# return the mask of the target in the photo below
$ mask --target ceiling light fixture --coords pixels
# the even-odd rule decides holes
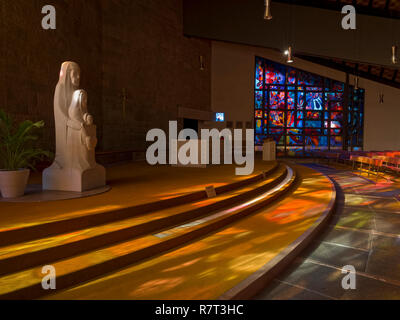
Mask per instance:
[[[393,45],[395,46],[392,46],[392,64],[397,64],[398,60],[397,59],[397,48],[398,50],[397,46]]]
[[[265,8],[264,19],[267,20],[271,20],[273,17],[271,13],[271,0],[265,0]]]
[[[357,90],[359,89],[359,78],[357,75],[355,78],[355,85],[354,89]]]
[[[284,53],[287,57],[287,63],[293,63],[294,61],[293,59],[292,48],[293,47],[289,46],[288,51],[287,49]]]
[[[200,55],[199,59],[200,61],[200,70],[203,71],[205,70],[205,67],[204,56]]]

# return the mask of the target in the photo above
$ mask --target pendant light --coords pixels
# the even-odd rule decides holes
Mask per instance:
[[[271,20],[273,18],[271,12],[271,0],[265,0],[265,8],[264,19],[267,20]]]
[[[359,89],[359,78],[357,75],[355,78],[355,84],[354,89],[357,90]]]
[[[397,59],[397,50],[398,52],[397,48],[398,50],[397,46],[393,45],[392,48],[392,59],[391,57],[392,64],[397,64],[398,60]]]
[[[200,62],[200,70],[203,71],[205,70],[204,56],[201,55],[199,58]]]
[[[292,47],[290,45],[288,49],[289,50],[286,50],[284,54],[287,56],[287,61],[285,62],[289,63],[293,63],[294,62],[293,57]]]

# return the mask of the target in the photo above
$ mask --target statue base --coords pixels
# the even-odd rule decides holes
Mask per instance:
[[[9,199],[5,199],[0,196],[0,203],[39,203],[52,202],[66,200],[78,199],[90,197],[99,195],[104,194],[110,191],[111,187],[106,185],[106,186],[98,188],[83,192],[60,191],[46,190],[42,190],[42,185],[38,184],[28,185],[23,196],[19,198]]]
[[[44,170],[43,175],[43,190],[60,191],[83,192],[99,188],[106,186],[106,171],[104,167],[97,164],[94,168],[83,171],[77,169],[69,168],[63,169],[59,169],[51,167]]]

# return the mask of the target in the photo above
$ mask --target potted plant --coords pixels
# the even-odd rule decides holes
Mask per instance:
[[[36,130],[41,128],[45,125],[43,121],[33,122],[29,120],[16,124],[10,115],[0,109],[0,190],[3,198],[15,198],[23,196],[27,185],[30,173],[30,169],[35,169],[34,167],[37,161],[41,160],[45,157],[50,157],[51,153],[35,147],[35,143],[38,139],[38,136],[34,134]]]

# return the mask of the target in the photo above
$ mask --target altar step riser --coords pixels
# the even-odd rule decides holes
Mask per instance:
[[[151,203],[118,210],[109,211],[101,213],[70,219],[37,225],[18,229],[0,232],[0,247],[21,243],[72,232],[80,230],[126,219],[156,211],[206,199],[207,199],[207,194],[205,190],[195,192],[170,199],[163,200]],[[264,175],[260,174],[250,178],[215,188],[217,196],[218,195],[248,186],[264,179]],[[267,177],[271,175],[279,169],[278,163],[265,174]]]
[[[194,227],[183,233],[165,240],[160,240],[160,242],[122,255],[100,263],[89,266],[75,272],[67,273],[63,275],[57,276],[57,291],[69,288],[97,278],[116,271],[146,259],[153,258],[171,250],[176,249],[180,247],[216,231],[224,228],[238,220],[250,215],[256,211],[276,201],[294,187],[296,178],[295,173],[289,181],[284,184],[280,189],[275,191],[270,195],[247,206],[237,209],[231,214],[229,213],[222,217],[207,222],[197,227]],[[42,297],[50,293],[43,289],[40,280],[36,284],[0,295],[0,299],[36,299]],[[1,277],[0,284],[4,284]],[[32,270],[32,274],[36,273]]]
[[[133,239],[141,236],[159,232],[165,229],[169,229],[177,225],[182,224],[195,219],[203,217],[215,211],[229,207],[252,198],[275,187],[283,181],[287,175],[287,170],[285,169],[274,180],[259,187],[230,198],[225,199],[212,204],[189,211],[179,213],[168,217],[109,233],[99,236],[86,239],[76,242],[51,248],[36,252],[28,253],[7,259],[0,260],[0,276],[11,273],[20,271],[40,265],[45,265],[51,262],[92,251],[97,249]]]

